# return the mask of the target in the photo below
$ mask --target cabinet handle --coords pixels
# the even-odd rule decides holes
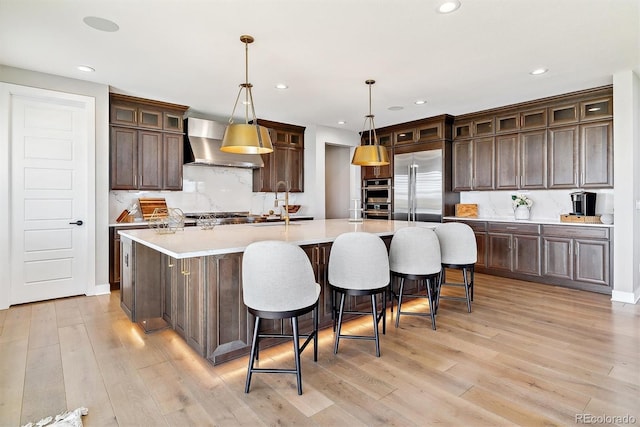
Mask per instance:
[[[124,260],[125,262],[125,266],[127,266],[128,268],[129,264],[129,254],[125,254]]]
[[[511,226],[507,226],[506,229],[511,230],[517,230],[518,228],[519,227]]]
[[[186,276],[190,275],[189,266],[188,262],[183,259],[181,261],[181,273],[185,276]]]
[[[133,186],[136,187],[137,187],[137,175],[134,175],[133,177],[134,181]]]

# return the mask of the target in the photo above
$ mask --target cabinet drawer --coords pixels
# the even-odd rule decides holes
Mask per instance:
[[[483,221],[472,221],[466,222],[462,221],[458,221],[470,226],[474,232],[485,232],[487,228],[487,223]]]
[[[609,239],[609,228],[570,226],[563,226],[545,225],[543,228],[543,235],[548,236],[574,238]]]
[[[516,234],[540,234],[540,224],[530,224],[508,223],[488,223],[488,231],[491,232],[505,233]]]

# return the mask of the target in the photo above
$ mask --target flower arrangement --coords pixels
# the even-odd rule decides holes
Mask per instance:
[[[520,206],[524,206],[528,208],[532,206],[533,202],[530,198],[525,195],[526,194],[515,194],[511,196],[512,200],[512,206],[514,210]]]

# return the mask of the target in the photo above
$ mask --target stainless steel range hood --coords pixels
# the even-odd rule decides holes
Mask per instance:
[[[227,153],[220,150],[226,126],[227,125],[218,122],[190,117],[186,119],[184,123],[186,131],[184,153],[184,160],[185,164],[209,166],[221,166],[245,168],[259,168],[264,166],[264,162],[259,154],[239,154]]]

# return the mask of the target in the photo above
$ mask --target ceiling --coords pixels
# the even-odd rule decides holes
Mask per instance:
[[[456,115],[613,83],[612,74],[628,69],[640,73],[640,2],[636,0],[461,0],[462,6],[452,14],[437,14],[438,0],[0,0],[0,64],[110,85],[111,91],[191,106],[191,114],[227,120],[245,74],[245,51],[239,35],[250,34],[256,39],[249,47],[249,80],[252,84],[256,113],[259,118],[307,126],[318,125],[361,131],[369,106],[366,78],[377,80],[372,89],[372,107],[378,127],[446,113]],[[115,21],[120,29],[115,32],[98,31],[82,22],[88,15]],[[78,65],[89,65],[97,71],[86,74],[76,69]],[[528,73],[539,66],[550,70],[537,77]],[[287,83],[287,90],[275,90],[276,83]],[[419,99],[428,101],[421,106],[413,103]],[[235,116],[242,119],[242,107]]]

